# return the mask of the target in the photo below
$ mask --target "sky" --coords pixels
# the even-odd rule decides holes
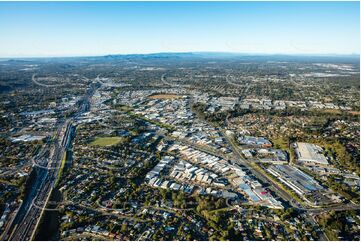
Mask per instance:
[[[360,9],[359,2],[0,2],[0,57],[92,56],[96,55],[142,53],[212,51],[263,54],[360,54]]]

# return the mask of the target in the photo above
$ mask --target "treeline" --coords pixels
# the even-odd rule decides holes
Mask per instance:
[[[25,183],[21,182],[19,182],[20,188],[20,196],[19,198],[23,201],[26,195],[30,190],[34,182],[36,177],[37,177],[37,173],[36,169],[32,169],[32,170],[28,177],[26,178]],[[22,180],[23,182],[25,178],[23,178]]]
[[[352,226],[347,220],[348,217],[351,217],[357,221],[357,215],[359,215],[359,210],[357,211],[333,211],[319,215],[319,219],[318,221],[320,225],[327,235],[330,240],[347,240],[351,241],[358,237],[359,237],[359,230],[353,230]]]
[[[253,108],[247,109],[241,109],[236,106],[234,110],[222,111],[223,112],[208,113],[206,110],[208,106],[207,104],[199,103],[193,103],[192,108],[195,112],[204,117],[207,121],[214,122],[224,122],[228,116],[228,118],[233,118],[242,116],[248,114],[254,114],[276,116],[281,117],[285,117],[292,116],[297,117],[310,116],[320,118],[324,118],[329,120],[329,122],[339,119],[347,121],[359,121],[359,115],[352,115],[349,113],[344,111],[342,112],[330,112],[326,110],[314,110],[316,109],[308,110],[302,110],[298,108],[287,108],[283,110],[278,110],[270,109],[272,110],[252,109]]]

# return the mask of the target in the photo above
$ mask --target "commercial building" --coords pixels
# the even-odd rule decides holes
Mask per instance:
[[[293,190],[299,195],[303,195],[311,193],[315,191],[323,190],[324,188],[315,180],[310,176],[303,172],[297,168],[289,165],[273,165],[268,168],[267,171],[271,174],[278,178],[281,182],[285,184]]]
[[[263,137],[244,136],[241,136],[238,138],[238,142],[243,145],[253,145],[262,147],[267,148],[272,147],[272,143],[270,141]]]
[[[322,148],[314,144],[298,142],[294,144],[295,148],[295,149],[297,157],[297,161],[305,165],[310,165],[312,166],[317,165],[321,165],[325,166],[329,164],[328,163],[327,159],[322,153]]]

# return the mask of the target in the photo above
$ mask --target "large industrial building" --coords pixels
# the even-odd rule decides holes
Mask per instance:
[[[322,148],[314,144],[298,142],[296,143],[295,144],[295,149],[297,157],[297,162],[306,165],[316,166],[319,165],[324,166],[328,165],[328,163],[327,158],[323,155],[322,150]]]
[[[288,165],[273,165],[275,166],[270,166],[267,170],[268,172],[278,178],[281,182],[285,184],[297,193],[297,194],[302,195],[308,194],[314,192],[314,191],[323,190],[323,187],[315,180],[310,176],[295,167]]]
[[[238,142],[243,145],[249,145],[258,146],[266,148],[268,148],[272,147],[272,143],[267,139],[263,137],[244,136],[243,136],[241,136],[238,138]]]

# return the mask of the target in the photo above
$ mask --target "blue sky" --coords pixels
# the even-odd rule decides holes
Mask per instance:
[[[204,51],[218,51],[247,53],[286,54],[346,54],[359,53],[360,29],[359,2],[0,2],[0,57],[61,56],[72,56],[137,53]]]

